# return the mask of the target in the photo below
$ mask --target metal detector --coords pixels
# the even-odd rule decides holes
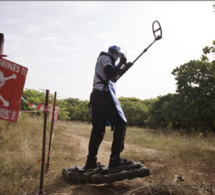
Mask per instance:
[[[133,62],[128,62],[130,63],[125,64],[121,67],[119,72],[117,76],[116,74],[116,77],[111,80],[114,82],[115,82],[130,68],[146,51],[147,53],[147,51],[156,41],[161,39],[162,37],[162,29],[160,24],[157,20],[152,23],[152,28],[153,34],[155,38],[153,42],[146,48],[143,51]]]

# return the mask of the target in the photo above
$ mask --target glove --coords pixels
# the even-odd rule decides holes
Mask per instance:
[[[122,53],[120,58],[120,62],[118,63],[122,64],[124,64],[128,61],[127,60],[126,56]]]

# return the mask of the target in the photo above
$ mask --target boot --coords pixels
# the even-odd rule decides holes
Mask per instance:
[[[124,166],[133,165],[134,163],[133,161],[125,159],[122,159],[119,155],[117,156],[113,156],[111,155],[109,163],[109,168],[123,167]]]
[[[110,158],[109,164],[109,168],[113,168],[118,166],[121,160],[121,157],[118,155],[114,155],[116,156],[111,155]]]
[[[94,157],[93,158],[88,156],[87,159],[85,166],[82,168],[87,169],[93,169],[97,168],[97,159],[98,158]]]

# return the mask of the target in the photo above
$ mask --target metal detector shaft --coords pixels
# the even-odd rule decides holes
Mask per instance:
[[[147,53],[147,51],[154,43],[157,39],[156,39],[145,49],[144,50],[132,63],[133,65],[146,51]]]
[[[147,52],[147,51],[156,41],[161,39],[162,37],[162,31],[160,23],[157,20],[152,23],[152,28],[153,34],[155,38],[153,42],[146,48],[143,51],[134,61],[126,64],[122,66],[122,68],[120,70],[118,75],[113,79],[111,80],[114,82],[116,82],[131,66],[133,66],[134,63],[146,52]],[[155,29],[155,26],[157,23],[158,27],[158,28]],[[157,31],[159,34],[160,35],[156,35]]]

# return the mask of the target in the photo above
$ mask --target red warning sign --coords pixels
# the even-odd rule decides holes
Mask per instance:
[[[21,99],[25,82],[27,74],[28,69],[16,63],[10,61],[3,58],[0,58],[0,119],[2,120],[6,120],[10,121],[15,122],[17,121],[20,107]]]

